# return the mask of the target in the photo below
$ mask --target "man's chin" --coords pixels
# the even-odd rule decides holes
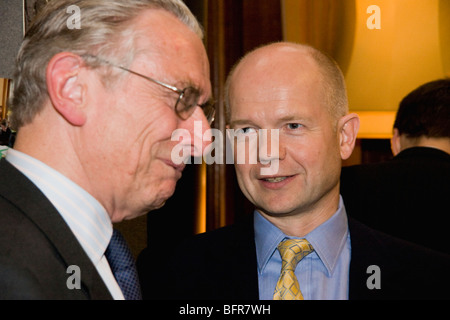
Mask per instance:
[[[175,181],[172,186],[165,188],[165,190],[164,195],[162,195],[152,203],[151,209],[148,211],[156,210],[162,208],[170,197],[172,197],[175,191],[176,183]]]
[[[160,204],[155,206],[153,210],[157,210],[163,207],[166,203],[167,199],[165,200]]]
[[[276,218],[286,217],[294,215],[297,213],[296,207],[293,207],[283,206],[279,204],[271,204],[273,205],[257,206],[256,206],[260,212],[261,212],[268,216]]]

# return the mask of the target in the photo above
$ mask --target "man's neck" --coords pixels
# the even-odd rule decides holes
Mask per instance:
[[[281,215],[267,213],[260,209],[256,209],[260,214],[277,227],[285,234],[289,236],[301,237],[305,236],[326,221],[335,214],[339,206],[339,194],[338,192],[332,195],[329,195],[325,198],[320,199],[315,205],[308,209],[281,216]]]

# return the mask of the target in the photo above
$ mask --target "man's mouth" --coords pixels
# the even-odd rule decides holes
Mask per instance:
[[[181,173],[182,173],[186,165],[184,163],[178,164],[176,164],[170,160],[164,160],[164,161],[167,165],[172,167],[177,171]]]
[[[280,190],[284,188],[290,184],[295,178],[296,175],[292,175],[290,176],[281,176],[263,177],[259,177],[258,179],[264,188],[270,189],[273,190]]]
[[[280,182],[288,178],[287,176],[283,177],[277,177],[263,178],[262,180],[269,182],[274,183]]]

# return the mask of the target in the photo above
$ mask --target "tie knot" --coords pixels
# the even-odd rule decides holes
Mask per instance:
[[[278,245],[278,249],[281,255],[282,261],[282,269],[288,269],[294,271],[299,261],[314,250],[311,244],[305,239],[288,239],[283,241]]]

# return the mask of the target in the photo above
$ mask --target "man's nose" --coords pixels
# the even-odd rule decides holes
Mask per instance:
[[[284,158],[284,151],[281,147],[279,137],[279,129],[272,129],[268,130],[264,129],[260,129],[258,136],[259,140],[258,143],[258,148],[259,162],[262,164],[267,164],[274,160],[279,160]]]
[[[211,132],[211,128],[204,114],[202,109],[200,107],[196,107],[193,114],[189,118],[185,120],[180,121],[178,128],[185,129],[189,132],[191,137],[190,142],[191,152],[191,156],[196,157],[202,157],[206,148],[211,144],[212,137]]]

